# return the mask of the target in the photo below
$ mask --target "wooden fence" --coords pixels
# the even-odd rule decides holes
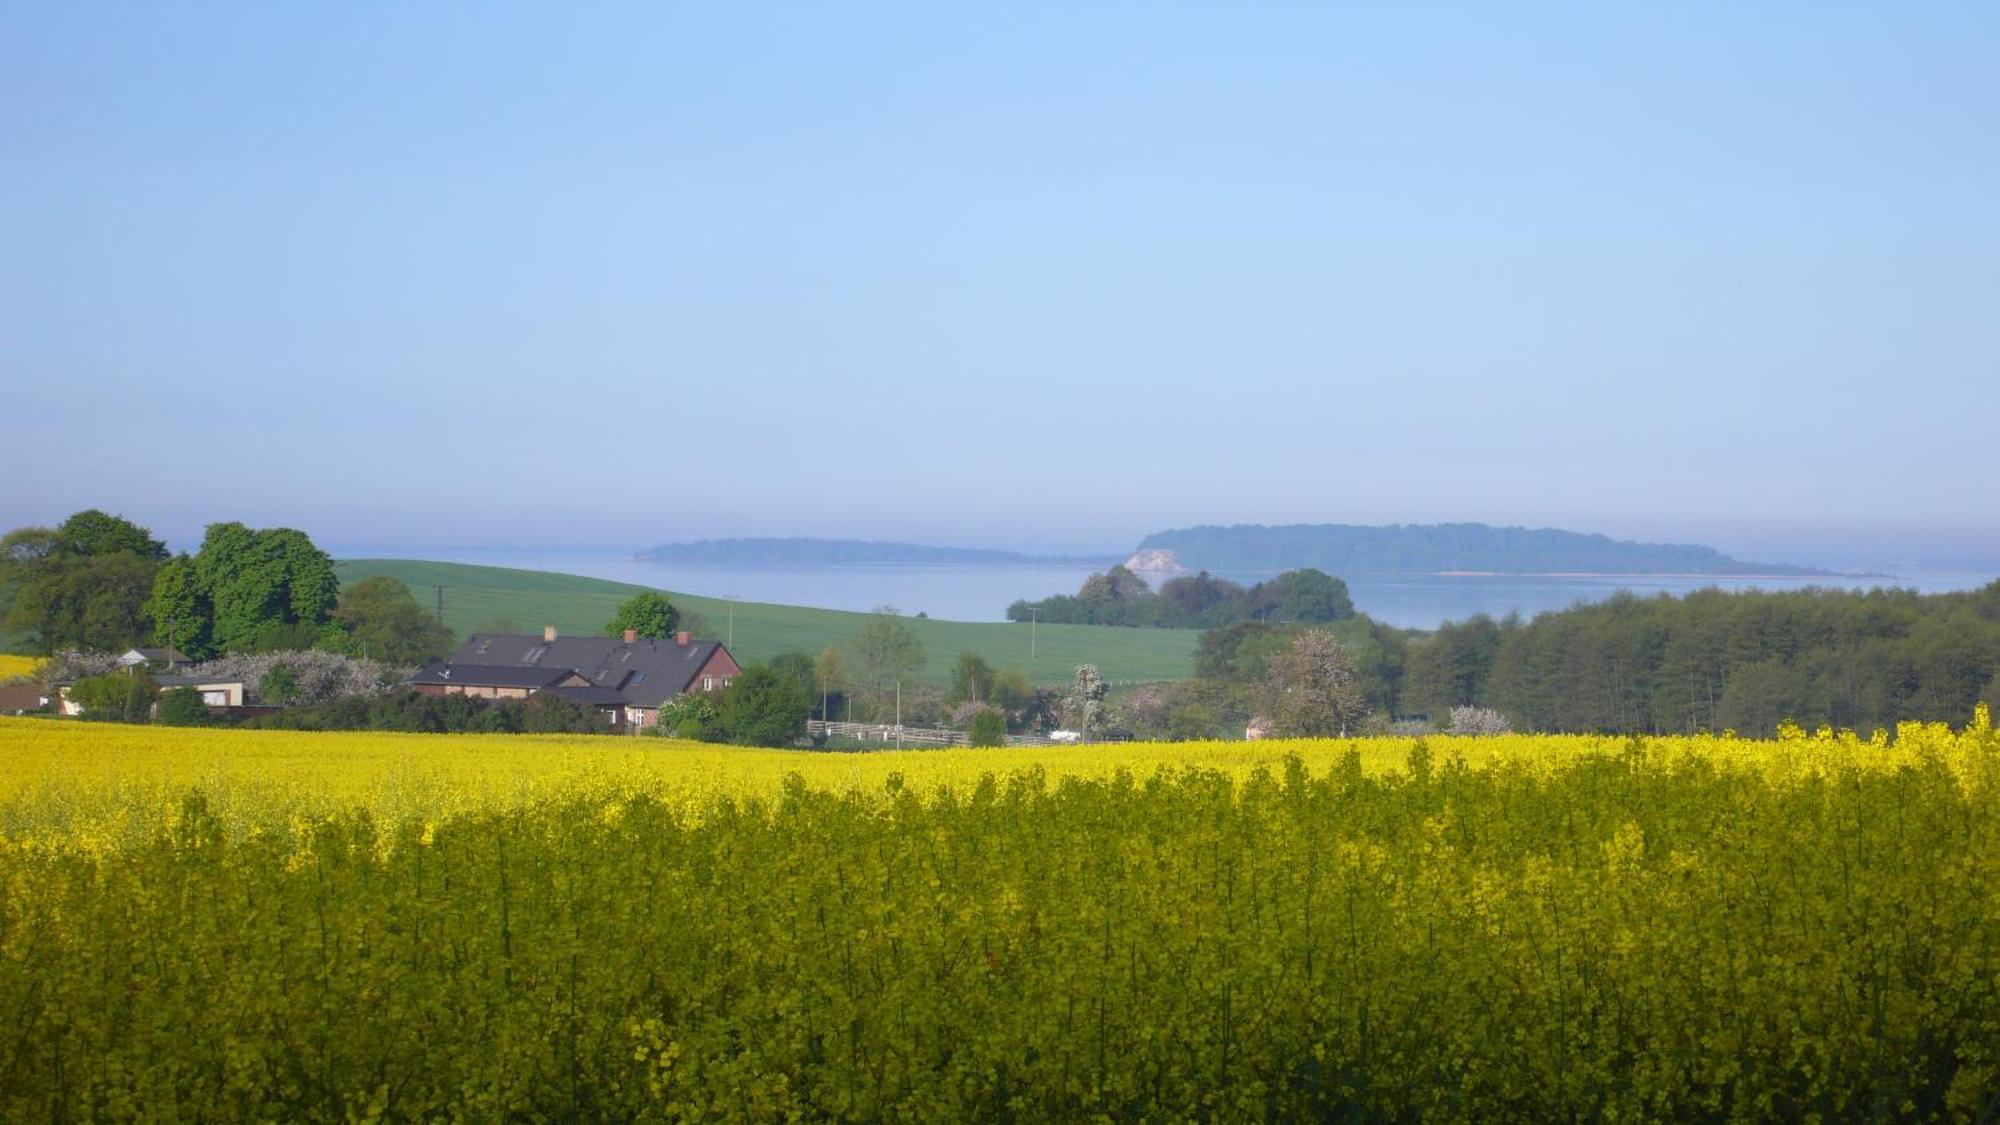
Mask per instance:
[[[846,738],[864,742],[876,742],[892,745],[970,746],[970,737],[967,732],[953,729],[846,722],[808,720],[808,735]],[[1049,745],[1052,741],[1043,735],[1010,735],[1006,736],[1008,745],[1030,746]]]

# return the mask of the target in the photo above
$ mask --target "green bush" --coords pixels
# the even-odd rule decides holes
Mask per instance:
[[[153,681],[147,676],[125,672],[113,672],[78,680],[69,686],[68,699],[82,708],[81,717],[87,720],[138,723],[148,722],[156,690]]]
[[[721,724],[728,741],[735,744],[774,747],[788,747],[804,736],[810,703],[802,685],[762,664],[752,664],[737,676],[725,695],[718,711]]]
[[[192,687],[176,687],[161,692],[158,698],[155,719],[162,724],[176,726],[196,726],[207,725],[212,717],[199,691]]]
[[[969,726],[970,745],[974,747],[996,747],[1005,745],[1007,731],[1004,717],[999,711],[992,709],[984,709],[975,714]]]

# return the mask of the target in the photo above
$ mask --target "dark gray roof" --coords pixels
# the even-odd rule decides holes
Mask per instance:
[[[180,664],[191,663],[190,658],[176,649],[153,647],[136,647],[130,651],[136,652],[149,663],[159,664],[176,663]]]
[[[232,684],[243,686],[245,682],[241,677],[188,675],[177,674],[152,677],[152,682],[159,688],[188,687],[207,685],[225,685]]]
[[[568,668],[447,662],[430,665],[420,670],[407,681],[410,685],[451,684],[484,687],[513,687],[539,689],[551,687],[572,674]]]
[[[596,706],[623,706],[626,702],[625,698],[616,688],[595,686],[559,686],[548,690],[551,694],[573,702]]]
[[[575,670],[595,686],[616,689],[629,705],[651,708],[688,689],[707,662],[722,646],[716,641],[692,640],[685,647],[670,640],[641,639],[629,644],[618,638],[560,636],[549,642],[540,634],[472,634],[451,658],[453,663]]]

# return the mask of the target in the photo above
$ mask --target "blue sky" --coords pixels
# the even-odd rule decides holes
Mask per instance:
[[[638,545],[723,534],[818,534],[1099,551],[1187,523],[1488,520],[1712,542],[1784,558],[1786,545],[1906,534],[2000,553],[1992,412],[2000,367],[2000,5],[712,5],[697,7],[29,4],[0,6],[0,371],[6,418],[0,525],[50,521],[86,504],[123,511],[186,543],[214,518],[297,525],[339,548]]]

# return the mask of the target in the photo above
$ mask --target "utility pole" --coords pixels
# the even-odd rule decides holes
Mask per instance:
[[[1038,607],[1031,608],[1031,660],[1033,660],[1036,654],[1036,633],[1038,626]]]
[[[895,719],[897,747],[900,751],[903,745],[903,730],[901,721],[900,702],[900,680],[897,680],[896,685]]]
[[[435,587],[436,595],[436,615],[439,622],[443,623],[445,610],[445,596],[446,586],[440,584]]]
[[[729,598],[728,607],[727,646],[733,650],[734,645],[733,636],[733,619],[735,599],[733,595]]]

